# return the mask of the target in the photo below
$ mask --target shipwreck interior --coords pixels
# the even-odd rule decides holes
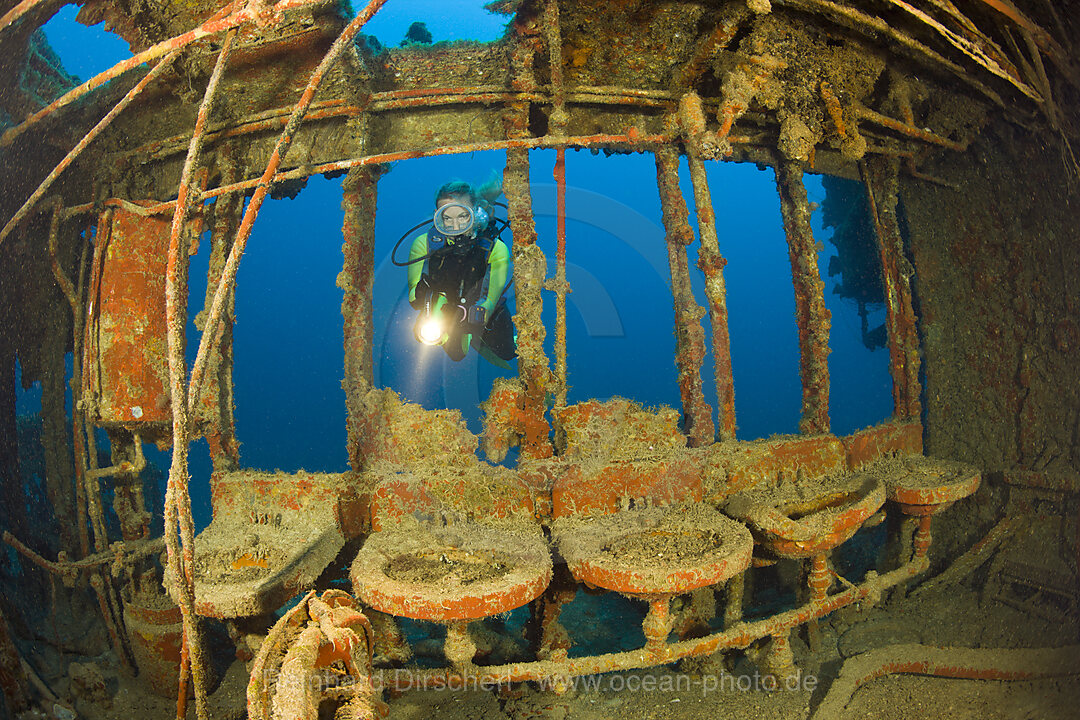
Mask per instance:
[[[0,516],[5,552],[0,563],[0,716],[27,718],[637,718],[1072,717],[1080,697],[1080,116],[1080,3],[1028,0],[497,0],[486,7],[506,20],[505,34],[490,42],[436,42],[415,27],[398,48],[366,36],[364,23],[399,0],[84,0],[78,22],[103,26],[131,47],[131,57],[85,81],[66,71],[40,31],[66,0],[0,0]],[[469,431],[460,408],[426,409],[380,383],[374,226],[381,179],[400,160],[501,151],[518,354],[512,369],[482,390],[480,433]],[[266,199],[293,196],[317,176],[343,177],[340,273],[309,281],[340,288],[347,471],[279,471],[247,464],[236,433],[233,338],[238,270]],[[632,154],[654,163],[671,312],[674,358],[660,369],[678,384],[679,407],[647,407],[636,398],[570,399],[568,304],[576,279],[567,269],[567,154],[592,152],[602,164]],[[750,163],[770,173],[787,240],[801,399],[797,434],[736,437],[740,409],[729,330],[725,215],[738,214],[706,172],[717,163]],[[863,319],[862,341],[887,348],[892,414],[858,430],[835,432],[830,413],[832,326],[823,279],[837,271]],[[841,253],[834,268],[821,266],[812,213],[821,212]],[[554,151],[554,192],[539,198],[530,181],[538,155]],[[205,293],[189,292],[189,259],[210,243]],[[15,400],[29,386],[41,387],[40,412],[20,417]],[[213,519],[197,529],[190,497],[208,491]],[[808,199],[805,178],[822,175],[827,193],[820,207]],[[212,467],[193,473],[190,452],[205,442]],[[884,327],[865,321],[875,297],[884,304]],[[554,212],[553,232],[538,231],[539,212]]]

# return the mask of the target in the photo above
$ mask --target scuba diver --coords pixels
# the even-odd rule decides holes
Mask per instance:
[[[396,265],[407,267],[410,305],[420,313],[413,330],[417,340],[424,344],[441,346],[452,360],[459,361],[464,358],[470,346],[491,363],[505,369],[517,354],[513,322],[504,296],[509,286],[509,250],[499,236],[509,223],[493,216],[493,201],[501,192],[501,182],[494,178],[477,189],[462,181],[451,181],[440,187],[435,196],[436,209],[432,219],[411,228],[398,240],[394,254],[408,235],[430,223],[432,227],[414,239],[406,263],[391,257]]]

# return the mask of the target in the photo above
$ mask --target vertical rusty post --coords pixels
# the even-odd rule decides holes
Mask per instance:
[[[513,234],[513,274],[517,297],[517,312],[514,319],[518,334],[519,378],[523,391],[521,399],[521,432],[523,436],[522,451],[526,457],[548,457],[553,453],[549,439],[550,426],[546,417],[546,397],[550,373],[543,345],[546,332],[542,319],[542,295],[546,272],[546,258],[536,243],[537,236],[533,217],[529,177],[529,158],[526,150],[508,150],[504,180],[504,188],[509,208],[509,217]]]
[[[921,559],[926,557],[932,540],[931,531],[931,527],[933,518],[933,514],[928,514],[917,517],[917,526],[913,538],[913,559]]]
[[[704,398],[701,376],[701,370],[705,356],[705,333],[700,321],[706,311],[696,304],[691,288],[686,247],[694,241],[694,234],[689,224],[686,204],[679,185],[678,171],[679,155],[675,147],[665,147],[656,151],[657,180],[666,235],[673,298],[676,345],[676,363],[686,431],[691,448],[713,443],[715,432],[711,408]]]
[[[724,630],[729,630],[736,624],[743,621],[743,609],[744,605],[746,574],[741,573],[728,580],[725,586],[725,598],[723,624]]]
[[[827,555],[822,553],[813,556],[810,561],[811,566],[808,576],[808,584],[810,592],[810,602],[815,603],[821,603],[826,599],[829,589],[832,584],[832,575],[828,565]],[[821,645],[821,634],[818,620],[815,618],[808,621],[806,625],[808,645],[812,653],[819,653]]]
[[[64,355],[67,343],[63,332],[51,332],[46,337],[44,351],[45,371],[42,378],[42,444],[45,449],[46,487],[59,527],[62,548],[71,554],[77,547],[74,522],[72,517],[74,470],[68,448],[66,424]],[[50,224],[48,249],[54,276],[69,304],[75,307],[74,288],[60,266],[58,254],[58,239],[60,226],[61,202],[56,202]]]
[[[800,374],[802,382],[802,416],[800,422],[800,431],[805,434],[827,433],[830,427],[829,410],[829,372],[827,363],[831,314],[824,304],[824,287],[818,266],[816,245],[810,222],[810,211],[803,179],[802,163],[792,160],[781,160],[776,170],[776,179],[789,252],[793,283],[800,352]]]
[[[233,325],[235,305],[235,287],[226,300],[225,315],[215,347],[210,356],[207,391],[194,409],[195,419],[207,440],[215,473],[239,467],[239,444],[236,439],[232,372],[233,362]],[[213,291],[220,279],[243,208],[243,197],[233,196],[217,198],[214,206],[210,253],[204,309],[195,319],[196,328],[202,331],[205,327],[206,315],[212,301]],[[239,172],[230,162],[231,155],[229,147],[218,150],[218,160],[223,163],[222,177],[224,182],[234,182]]]
[[[910,279],[913,271],[905,256],[896,213],[898,198],[898,160],[894,158],[868,157],[860,165],[866,189],[869,209],[875,225],[881,262],[890,355],[890,371],[893,381],[894,415],[901,419],[918,419],[921,413],[919,376],[920,366],[919,346]]]
[[[522,436],[522,453],[524,457],[535,458],[550,457],[553,452],[549,437],[551,428],[546,416],[546,398],[550,377],[549,363],[543,348],[546,332],[542,319],[542,290],[545,282],[547,262],[544,254],[536,244],[537,236],[532,208],[528,151],[524,149],[508,149],[504,180],[504,190],[508,203],[508,215],[513,234],[512,251],[513,275],[517,299],[515,322],[518,338],[520,396],[517,401],[519,409],[516,431]],[[539,45],[537,18],[526,12],[519,12],[515,17],[513,29],[514,39],[511,51],[511,86],[517,92],[534,92],[537,87],[533,65]],[[529,138],[529,102],[510,103],[505,118],[507,138]]]
[[[698,265],[705,277],[705,291],[709,306],[712,336],[715,381],[718,400],[718,420],[717,435],[720,440],[734,439],[736,429],[734,399],[734,383],[732,370],[726,301],[726,287],[722,271],[727,262],[719,252],[715,216],[702,155],[701,139],[705,134],[705,121],[700,97],[695,93],[688,93],[679,100],[679,120],[685,140],[691,180],[693,185],[700,240]]]
[[[70,383],[73,400],[72,416],[73,452],[75,463],[75,490],[76,516],[80,553],[80,557],[85,557],[89,552],[89,545],[86,485],[88,462],[84,433],[86,412],[83,404],[88,400],[84,380],[88,371],[86,350],[90,339],[85,334],[88,315],[86,310],[91,290],[86,275],[91,235],[95,236],[93,257],[97,258],[99,247],[104,248],[103,234],[108,232],[108,224],[101,221],[103,217],[111,217],[111,210],[107,216],[97,216],[92,213],[84,230],[84,240],[80,263],[80,274],[73,307],[74,320],[73,371]],[[96,187],[91,197],[98,198]]]
[[[556,150],[556,161],[554,171],[554,176],[557,186],[556,219],[557,248],[556,255],[556,275],[553,283],[548,283],[556,291],[555,380],[555,407],[564,408],[567,403],[567,357],[566,334],[566,297],[568,289],[566,278],[566,207],[565,148],[560,146]]]
[[[354,471],[362,470],[360,425],[363,421],[364,407],[363,399],[373,385],[373,355],[372,296],[374,265],[374,233],[376,214],[377,182],[382,169],[378,166],[355,168],[349,171],[343,184],[343,266],[337,280],[337,286],[343,290],[342,311],[344,322],[344,388],[346,396],[349,464]]]
[[[188,401],[187,366],[185,361],[186,325],[188,298],[188,253],[187,220],[193,202],[199,197],[202,187],[191,188],[199,163],[206,125],[236,34],[235,28],[228,32],[204,94],[182,170],[170,234],[166,275],[166,301],[167,347],[172,418],[173,451],[164,507],[164,529],[171,585],[178,597],[184,631],[185,643],[189,650],[191,678],[193,682],[197,717],[202,720],[207,717],[207,687],[199,621],[194,608],[194,527],[190,505],[188,457],[195,403]],[[206,334],[214,335],[217,331],[217,323],[206,325],[202,346],[207,344]],[[177,700],[178,716],[186,699],[186,695]],[[202,172],[196,183],[205,185],[206,175]]]
[[[566,199],[565,146],[557,146],[556,151],[556,160],[553,173],[556,184],[556,274],[554,279],[547,284],[547,288],[554,291],[556,295],[555,378],[555,407],[565,407],[567,402],[566,296],[569,290],[566,278]],[[549,118],[549,135],[564,136],[569,117],[565,105],[561,32],[559,21],[558,0],[547,0],[544,6],[543,32],[549,60],[552,108]]]
[[[552,97],[552,109],[549,119],[549,134],[558,135],[564,135],[569,118],[565,105],[565,95],[562,51],[561,30],[559,16],[558,0],[547,0],[544,6],[544,17],[543,28],[545,43],[548,53],[550,73],[550,81]]]

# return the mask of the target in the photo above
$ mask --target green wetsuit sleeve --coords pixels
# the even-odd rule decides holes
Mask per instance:
[[[415,301],[415,289],[423,271],[424,262],[412,262],[407,267],[407,272],[409,292],[409,302]],[[409,260],[413,261],[427,254],[427,234],[423,233],[415,238],[412,244],[409,255]]]
[[[489,256],[490,273],[488,283],[488,294],[484,303],[489,317],[494,308],[507,281],[510,262],[509,251],[505,243],[501,241],[496,241]]]

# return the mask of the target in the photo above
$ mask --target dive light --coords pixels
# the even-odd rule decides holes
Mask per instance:
[[[417,338],[421,343],[432,346],[441,345],[445,340],[445,331],[441,319],[430,316],[426,317],[422,315],[418,319],[415,329],[415,333]]]
[[[447,297],[442,293],[437,293],[426,300],[414,326],[414,335],[419,342],[431,346],[439,346],[446,342],[449,336],[448,329],[449,318],[444,310],[447,303]],[[464,311],[464,308],[457,308]]]

